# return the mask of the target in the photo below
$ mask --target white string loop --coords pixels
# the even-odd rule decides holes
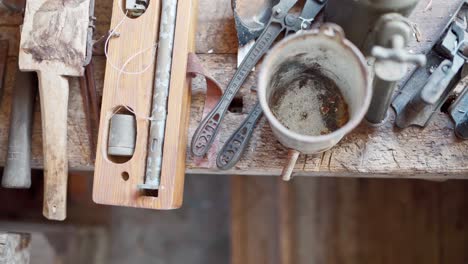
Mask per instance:
[[[122,74],[135,75],[139,75],[144,73],[151,68],[155,61],[157,47],[157,43],[154,44],[147,48],[141,50],[132,55],[123,63],[121,67],[116,66],[111,60],[108,55],[108,46],[111,38],[117,37],[121,36],[117,31],[120,26],[126,21],[128,12],[127,10],[121,21],[110,31],[108,36],[105,41],[104,50],[105,56],[109,65],[115,70],[118,71],[117,84],[116,91],[116,95],[120,100],[120,82]],[[125,69],[131,61],[149,51],[152,50],[152,61],[146,66],[142,69],[137,71],[126,71]],[[150,121],[154,118],[138,115],[133,109],[126,105],[124,105],[114,110],[111,117],[118,113],[118,111],[122,109],[122,107],[129,111],[130,113],[134,114],[137,119],[145,120]],[[120,1],[118,1],[120,9],[121,7]]]

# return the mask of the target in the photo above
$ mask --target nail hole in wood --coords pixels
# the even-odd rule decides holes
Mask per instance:
[[[158,197],[158,192],[159,194],[158,190],[144,190],[143,193],[144,191],[144,196]]]
[[[125,171],[121,173],[122,178],[124,181],[128,181],[129,179],[129,173]]]

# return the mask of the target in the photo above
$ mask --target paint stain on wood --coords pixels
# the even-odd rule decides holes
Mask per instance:
[[[32,33],[28,41],[21,47],[25,52],[31,54],[34,60],[40,63],[44,61],[57,61],[77,68],[78,72],[81,69],[84,58],[84,53],[75,48],[77,40],[81,33],[79,23],[82,23],[76,15],[76,10],[85,0],[64,0],[60,1],[54,0],[50,0],[43,3],[34,15]]]

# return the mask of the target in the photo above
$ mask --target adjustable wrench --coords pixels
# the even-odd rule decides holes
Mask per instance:
[[[286,34],[292,33],[310,28],[313,18],[321,11],[327,0],[308,0],[306,1],[300,16],[294,15],[288,13],[298,0],[282,0],[272,8],[272,15],[266,27],[239,67],[228,85],[221,99],[216,106],[203,120],[195,132],[192,139],[191,148],[192,153],[196,156],[202,156],[206,154],[214,140],[219,129],[220,124],[231,102],[252,69],[267,51],[282,32],[286,32]]]

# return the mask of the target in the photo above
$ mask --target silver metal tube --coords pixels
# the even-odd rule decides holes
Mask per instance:
[[[153,92],[153,99],[148,144],[146,172],[145,175],[145,183],[138,186],[142,189],[147,189],[154,190],[159,188],[162,160],[162,155],[167,112],[167,102],[170,83],[175,26],[177,7],[177,0],[163,0],[160,22],[159,40],[156,63],[156,71]]]
[[[387,111],[390,105],[398,80],[401,78],[405,71],[406,67],[403,63],[392,63],[385,61],[377,61],[376,64],[381,64],[380,67],[387,70],[379,70],[375,68],[376,73],[373,82],[373,95],[369,109],[366,115],[366,120],[373,124],[380,124],[387,118]],[[392,49],[399,50],[403,49],[405,45],[405,39],[400,35],[394,35],[392,38]],[[391,68],[402,68],[396,72],[400,72],[401,73],[396,75],[387,73],[391,72]]]
[[[366,120],[373,124],[380,124],[386,119],[387,113],[397,82],[393,81],[387,81],[376,76],[374,77],[372,88],[373,86],[373,95],[369,109],[366,115]]]

